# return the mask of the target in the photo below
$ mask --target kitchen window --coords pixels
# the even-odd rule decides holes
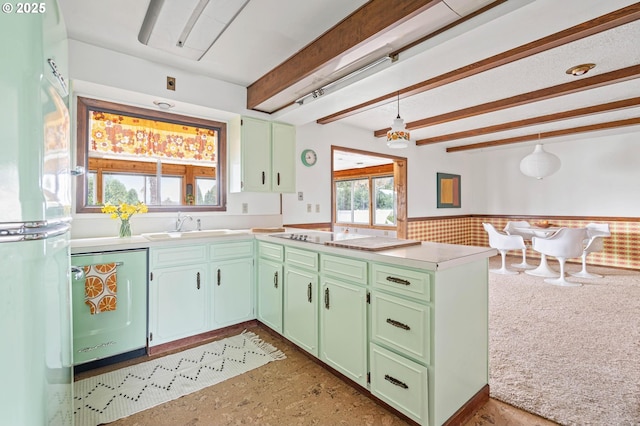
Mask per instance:
[[[145,202],[151,211],[182,211],[191,210],[226,211],[225,171],[226,157],[226,124],[219,122],[78,97],[78,164],[83,164],[87,172],[77,191],[77,212],[98,212],[102,204],[109,204]]]

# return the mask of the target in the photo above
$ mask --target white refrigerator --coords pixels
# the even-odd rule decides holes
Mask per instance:
[[[0,40],[4,41],[0,54],[0,377],[0,425],[73,425],[72,402],[70,271],[69,231],[71,219],[70,124],[67,106],[68,92],[64,76],[67,66],[67,44],[65,27],[56,0],[29,4],[30,13],[24,13],[27,3],[5,3],[0,21]]]

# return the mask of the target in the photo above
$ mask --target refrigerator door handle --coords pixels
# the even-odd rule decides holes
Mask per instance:
[[[77,176],[84,175],[85,173],[85,168],[82,166],[77,166],[68,172],[72,176]]]
[[[65,79],[59,71],[55,62],[51,57],[47,61],[51,69],[52,74],[57,80],[61,90],[64,97],[68,96],[69,92],[69,89]]]
[[[35,222],[0,223],[0,243],[20,242],[23,241],[42,240],[61,235],[69,231],[71,225],[67,222],[49,223],[45,221]]]
[[[77,281],[84,281],[85,277],[85,274],[83,269],[79,267],[75,266],[71,266],[71,272],[73,276],[73,279]]]

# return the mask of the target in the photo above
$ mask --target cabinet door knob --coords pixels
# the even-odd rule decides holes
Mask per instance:
[[[221,282],[221,271],[218,267],[217,272],[217,285],[220,286]]]
[[[280,183],[280,174],[278,171],[277,176],[277,184],[279,187]]]
[[[197,288],[199,291],[200,287],[200,272],[197,272],[196,276]]]
[[[265,182],[265,173],[266,172],[262,171],[262,183],[264,186]]]
[[[328,309],[330,308],[330,295],[328,286],[325,290],[325,295],[324,299],[325,303],[325,308]]]
[[[307,294],[308,298],[308,302],[311,303],[312,301],[312,283],[309,283],[308,285]]]
[[[278,288],[278,274],[277,270],[274,274],[274,287],[277,288]]]

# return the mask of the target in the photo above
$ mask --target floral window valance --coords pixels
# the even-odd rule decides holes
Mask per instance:
[[[106,156],[116,153],[119,157],[126,156],[136,157],[139,161],[142,157],[153,159],[167,159],[179,161],[188,161],[192,163],[211,163],[216,161],[216,148],[218,136],[217,130],[197,127],[98,111],[89,111],[89,133],[90,141],[89,146],[90,156]]]

